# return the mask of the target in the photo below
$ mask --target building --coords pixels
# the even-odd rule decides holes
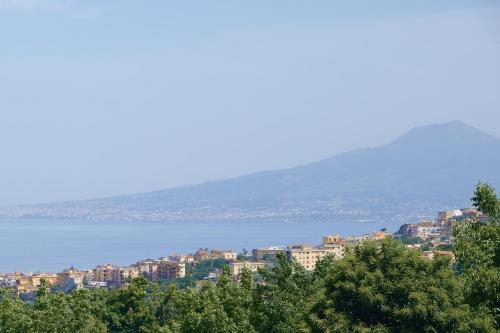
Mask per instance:
[[[346,244],[353,245],[358,245],[368,240],[371,236],[369,234],[365,234],[361,236],[350,236],[343,239],[344,240]]]
[[[418,237],[424,240],[438,240],[446,234],[445,230],[451,230],[451,220],[447,220],[446,225],[437,224],[430,220],[424,220],[420,222],[415,224],[408,224],[402,225],[397,234],[398,237]]]
[[[154,260],[148,258],[138,262],[135,265],[138,271],[139,275],[146,275],[149,277],[151,277],[156,269],[157,265]]]
[[[112,281],[114,285],[119,286],[124,284],[131,279],[135,278],[139,276],[139,271],[137,267],[135,266],[129,266],[127,267],[115,267],[112,272],[112,277],[111,281]]]
[[[185,277],[185,263],[176,262],[167,260],[158,260],[156,269],[153,275],[153,280],[157,281],[168,280],[173,280],[179,278]]]
[[[65,293],[67,293],[73,290],[78,289],[82,289],[84,286],[84,281],[83,277],[79,277],[69,276],[64,278],[64,280],[61,284],[61,291]]]
[[[282,246],[268,246],[270,247],[257,248],[252,250],[252,255],[253,259],[258,261],[261,260],[269,260],[273,261],[276,259],[276,255],[280,253],[284,253],[286,252],[286,248]]]
[[[29,293],[37,290],[31,283],[29,277],[19,277],[16,281],[15,288],[15,292],[16,290],[17,294],[25,293]]]
[[[340,242],[336,243],[328,244],[315,248],[307,245],[293,245],[289,246],[286,252],[288,257],[296,261],[300,264],[307,270],[311,271],[315,269],[317,261],[323,259],[328,256],[331,256],[338,259],[344,256],[345,245]]]
[[[88,269],[90,270],[85,270],[83,271],[84,277],[84,282],[88,281],[92,281],[95,280],[94,270],[92,269]]]
[[[86,283],[86,287],[89,288],[107,288],[107,282],[95,281],[87,281]]]
[[[105,265],[100,265],[93,269],[94,280],[100,282],[105,282],[112,281],[113,279],[113,270],[116,268],[111,264],[103,264]]]
[[[334,244],[339,242],[342,240],[341,238],[338,234],[336,235],[328,235],[323,237],[322,239],[322,243],[323,245],[328,244]]]
[[[424,240],[428,240],[437,239],[441,238],[442,226],[434,224],[432,221],[423,221],[415,225],[416,227],[415,231],[414,236],[418,237]]]
[[[168,258],[169,261],[179,262],[186,263],[191,263],[195,261],[194,256],[190,255],[178,254],[170,254]]]
[[[63,271],[57,274],[57,283],[62,285],[66,279],[71,278],[81,279],[83,281],[85,277],[85,272],[77,270],[72,267],[71,268],[63,270]]]
[[[456,209],[454,210],[439,212],[438,211],[438,215],[437,224],[441,224],[442,225],[446,223],[449,219],[456,218],[463,215],[464,212],[461,210]]]
[[[230,261],[234,261],[237,259],[237,255],[235,251],[229,250],[211,250],[210,253],[209,258],[212,259],[221,259]]]
[[[13,290],[16,286],[16,279],[6,276],[2,276],[1,278],[0,276],[0,288],[13,288]]]
[[[422,251],[422,256],[427,258],[431,260],[433,260],[436,254],[449,257],[454,264],[455,260],[455,256],[453,252],[451,251],[424,251],[423,253]]]
[[[194,255],[194,260],[198,262],[210,259],[210,253],[208,249],[206,248],[200,248]]]
[[[239,276],[241,273],[243,269],[248,269],[252,272],[257,272],[259,268],[265,268],[268,264],[267,262],[253,261],[243,261],[241,262],[235,262],[231,263],[230,267],[232,275],[235,276]]]
[[[237,253],[231,250],[212,250],[210,251],[206,248],[202,248],[197,251],[194,255],[194,261],[200,262],[205,260],[222,259],[230,261],[235,261],[237,258]]]
[[[29,275],[30,284],[36,289],[38,289],[41,285],[43,280],[44,281],[49,285],[49,286],[57,284],[58,280],[58,278],[56,274],[41,273],[37,273],[30,276]]]
[[[31,293],[38,290],[44,280],[49,286],[57,284],[58,280],[57,275],[54,274],[38,273],[30,275],[26,276],[22,275],[18,276],[14,285],[15,291],[19,294],[27,293]]]
[[[390,236],[390,234],[389,234],[384,231],[381,230],[379,231],[374,232],[370,238],[373,240],[377,241],[385,239],[385,238]]]

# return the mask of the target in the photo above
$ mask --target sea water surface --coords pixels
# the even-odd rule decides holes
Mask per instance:
[[[200,248],[232,249],[239,252],[243,249],[250,250],[255,247],[297,244],[301,243],[316,245],[321,243],[321,236],[329,234],[339,234],[343,236],[360,235],[385,228],[391,232],[396,231],[400,223],[390,222],[347,221],[317,222],[271,222],[267,221],[245,222],[130,222],[38,219],[0,219],[0,272],[10,272],[14,271],[29,272],[45,271],[56,272],[71,266],[82,269],[90,269],[98,264],[109,263],[120,265],[127,265],[145,258],[156,258],[174,253],[193,253]]]

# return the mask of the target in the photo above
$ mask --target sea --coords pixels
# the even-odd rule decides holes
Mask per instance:
[[[245,249],[250,252],[253,248],[267,246],[286,246],[292,244],[303,244],[316,245],[321,243],[322,236],[329,234],[339,234],[343,236],[362,235],[386,228],[388,232],[395,232],[401,223],[392,222],[353,220],[321,222],[249,221],[171,222],[103,221],[47,219],[29,218],[31,219],[0,219],[0,273],[13,272],[57,272],[69,267],[81,269],[90,269],[99,264],[110,263],[118,265],[128,265],[146,258],[157,258],[175,253],[193,253],[200,248],[221,249],[230,249],[240,252]]]

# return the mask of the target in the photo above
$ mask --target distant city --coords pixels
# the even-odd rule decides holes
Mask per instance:
[[[345,217],[353,220],[372,221],[388,221],[399,222],[413,220],[428,216],[432,211],[436,211],[440,205],[436,203],[410,204],[406,203],[403,207],[395,207],[393,203],[383,204],[375,200],[364,200],[364,202],[339,200],[325,200],[323,201],[292,201],[276,207],[244,208],[232,208],[228,209],[206,206],[202,208],[195,208],[187,207],[183,209],[142,209],[125,205],[121,206],[96,208],[84,202],[78,202],[65,206],[65,204],[8,207],[0,208],[0,217],[11,218],[44,218],[68,220],[75,219],[101,220],[112,221],[162,221],[166,222],[189,221],[281,221],[285,220],[296,221],[328,221],[334,218]],[[390,215],[396,210],[402,213],[395,215]]]

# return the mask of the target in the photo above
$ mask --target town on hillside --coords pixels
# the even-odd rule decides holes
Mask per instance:
[[[116,288],[127,284],[134,278],[141,276],[155,282],[176,284],[179,288],[190,287],[200,287],[208,281],[216,281],[221,275],[223,265],[229,265],[234,281],[238,282],[243,269],[256,273],[259,269],[272,266],[276,263],[277,255],[282,253],[308,270],[313,271],[318,261],[330,256],[336,259],[344,257],[347,248],[355,246],[369,240],[379,241],[387,237],[393,237],[402,241],[406,247],[420,251],[422,256],[432,260],[436,254],[447,256],[454,262],[454,256],[452,251],[453,239],[452,231],[454,225],[470,220],[484,222],[487,218],[476,209],[466,208],[439,212],[436,219],[424,220],[414,224],[403,224],[395,234],[389,234],[384,229],[373,233],[359,236],[342,237],[338,235],[325,235],[320,245],[314,246],[303,244],[294,244],[286,246],[268,246],[238,253],[232,250],[218,250],[202,248],[192,254],[174,254],[156,259],[145,259],[124,267],[107,263],[88,270],[80,270],[72,267],[57,273],[24,273],[18,272],[0,273],[0,288],[10,288],[23,299],[30,300],[34,298],[38,289],[44,284],[50,286],[52,290],[67,292],[83,288]]]

